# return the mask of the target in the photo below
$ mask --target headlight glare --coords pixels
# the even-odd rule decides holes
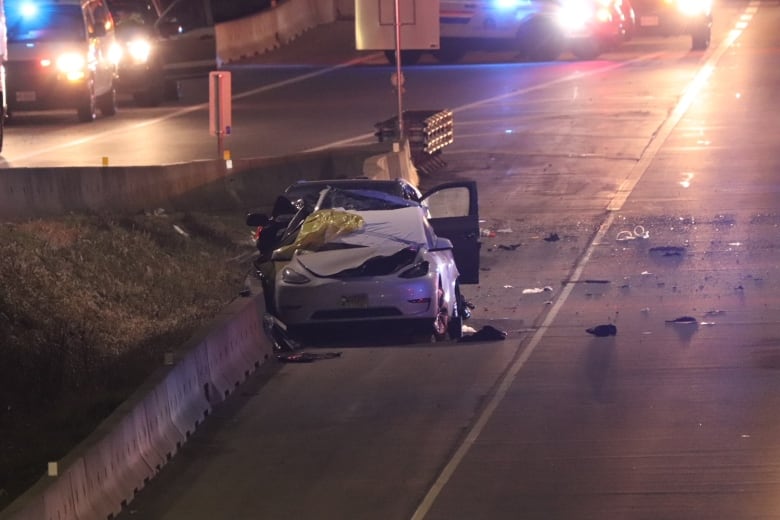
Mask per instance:
[[[132,40],[127,42],[127,51],[133,63],[145,63],[148,61],[152,48],[151,43],[146,39],[138,39]]]
[[[83,54],[72,52],[59,55],[56,61],[57,70],[65,74],[68,80],[73,81],[81,80],[85,77],[86,59]]]

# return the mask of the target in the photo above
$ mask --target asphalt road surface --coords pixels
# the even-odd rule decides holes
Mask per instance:
[[[483,239],[481,284],[462,288],[475,307],[470,326],[491,325],[508,332],[504,342],[334,346],[342,356],[307,364],[268,363],[217,410],[167,467],[128,506],[122,518],[189,519],[734,519],[780,518],[780,361],[778,224],[777,86],[780,82],[780,7],[775,3],[718,5],[712,48],[692,54],[686,38],[638,39],[597,61],[524,64],[489,56],[468,56],[468,65],[409,67],[406,98],[409,108],[453,108],[456,119],[456,142],[443,153],[448,167],[423,178],[424,187],[461,177],[478,180],[483,227],[496,233]],[[394,114],[388,67],[376,56],[357,66],[329,69],[320,45],[307,79],[247,95],[237,102],[235,150],[252,150],[238,135],[253,132],[255,150],[309,149],[335,142],[368,142],[373,122]],[[68,150],[101,155],[100,146],[142,132],[162,138],[176,135],[182,151],[198,140],[186,130],[203,114],[185,107],[162,107],[158,114],[134,109],[112,121],[100,121]],[[314,47],[308,39],[331,33],[306,34],[297,45],[244,65],[239,83],[259,89],[299,75],[301,68],[279,64],[305,61]],[[64,149],[47,151],[83,128],[56,121],[33,138],[52,142],[21,152],[9,128],[8,163],[66,161]],[[168,153],[147,139],[143,157],[163,161]],[[596,337],[585,330],[603,324],[615,325],[616,335]]]

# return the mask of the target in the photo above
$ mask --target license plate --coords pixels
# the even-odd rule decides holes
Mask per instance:
[[[641,17],[640,18],[640,26],[658,26],[659,24],[659,17],[657,16],[643,16]]]
[[[351,308],[364,308],[368,307],[368,297],[366,293],[362,293],[358,294],[347,295],[341,296],[340,303],[342,307]]]
[[[17,91],[15,96],[17,102],[32,102],[36,101],[36,91]]]

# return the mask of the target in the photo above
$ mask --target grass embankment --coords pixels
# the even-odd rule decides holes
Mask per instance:
[[[164,352],[186,341],[194,331],[236,297],[244,282],[254,248],[240,214],[223,217],[192,214],[170,215],[160,212],[131,216],[83,215],[16,223],[0,223],[0,510],[45,472],[47,461],[58,460],[83,438],[161,364]]]

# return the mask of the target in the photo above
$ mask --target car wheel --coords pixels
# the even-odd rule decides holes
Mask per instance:
[[[163,92],[163,98],[167,101],[177,101],[181,99],[181,86],[179,81],[175,80],[166,80],[164,85]]]
[[[557,59],[563,51],[564,45],[565,47],[563,36],[556,24],[551,21],[544,19],[537,19],[530,22],[518,33],[517,38],[518,50],[525,55],[528,60],[536,62],[547,61],[553,61]]]
[[[459,284],[456,283],[455,288],[455,302],[453,312],[448,324],[448,334],[450,339],[455,340],[459,340],[463,334],[463,324],[464,318],[461,306],[462,298],[460,293]]]
[[[108,92],[98,97],[96,101],[97,106],[103,116],[111,116],[115,115],[117,111],[116,90],[113,84],[112,85]]]
[[[440,280],[437,291],[437,305],[438,311],[433,323],[433,335],[437,342],[438,341],[445,339],[448,332],[450,319],[449,312],[445,304],[444,297],[444,291]]]
[[[77,109],[77,113],[79,121],[84,122],[91,122],[95,120],[97,116],[97,103],[93,87],[90,85],[89,90],[82,103]]]
[[[465,55],[467,51],[460,46],[453,44],[447,46],[443,46],[438,50],[432,53],[435,58],[440,62],[449,64],[459,62]]]
[[[598,39],[594,37],[590,38],[582,38],[572,43],[571,50],[575,57],[581,60],[592,60],[597,58],[601,53],[601,45]]]
[[[402,65],[413,65],[419,62],[423,52],[415,50],[402,50],[401,53],[401,57]],[[396,58],[394,50],[385,50],[385,56],[387,60],[390,64],[395,65],[396,63]]]
[[[704,26],[692,32],[692,45],[691,47],[693,51],[705,50],[709,47],[711,35],[711,28],[708,26]]]

